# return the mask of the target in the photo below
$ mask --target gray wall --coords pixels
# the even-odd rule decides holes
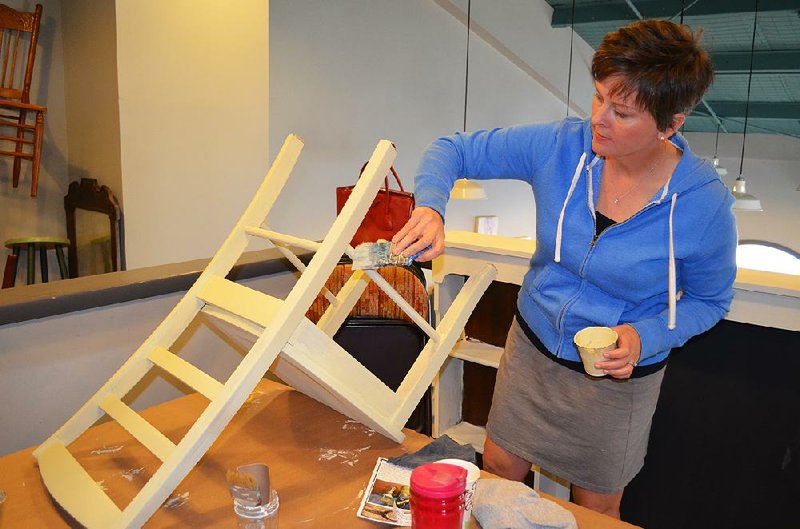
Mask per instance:
[[[0,425],[0,455],[41,443],[70,417],[99,389],[142,343],[180,299],[184,292],[165,295],[13,324],[0,326]],[[223,382],[246,353],[250,337],[210,318],[200,315],[170,350]],[[132,392],[134,409],[139,409],[180,396],[184,390],[161,377],[148,377]],[[285,297],[295,282],[295,275],[286,272],[243,282],[247,286],[281,298]],[[231,337],[226,337],[219,331],[223,327]]]

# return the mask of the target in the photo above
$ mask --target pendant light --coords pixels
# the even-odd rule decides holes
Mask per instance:
[[[566,116],[569,117],[569,112],[571,88],[571,78],[573,59],[574,28],[575,4],[575,0],[572,0],[571,13],[571,19],[570,28],[571,32],[570,37],[569,62],[568,69],[568,80],[566,98]]]
[[[473,180],[459,179],[455,181],[455,186],[451,189],[450,198],[454,200],[479,200],[486,199],[486,193],[482,186]]]
[[[727,169],[722,166],[720,161],[717,155],[720,130],[720,126],[718,123],[717,128],[715,146],[714,156],[712,160],[713,166],[719,176],[726,176],[728,173]]]
[[[753,71],[753,65],[756,29],[758,10],[758,0],[755,3],[753,29],[751,47],[751,57],[746,102],[745,116],[739,174],[733,185],[733,194],[736,200],[733,207],[734,209],[742,211],[763,211],[760,199],[746,192],[746,182],[742,175],[749,110],[750,95]]]
[[[450,193],[450,199],[457,200],[479,200],[486,199],[486,195],[485,191],[481,185],[474,181],[463,179],[457,179]],[[469,48],[471,28],[471,0],[468,0],[467,7],[467,31],[466,54],[465,77],[465,91],[464,100],[463,123],[462,131],[466,132],[467,107],[468,97],[469,61]]]

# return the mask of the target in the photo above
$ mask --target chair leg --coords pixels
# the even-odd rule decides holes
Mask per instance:
[[[21,252],[21,248],[18,246],[13,249],[13,255],[16,257],[14,269],[14,279],[16,283],[16,276],[18,272],[19,264],[19,256]]]
[[[18,256],[16,253],[13,253],[9,255],[8,254],[6,262],[3,276],[2,287],[4,289],[13,287],[15,285],[16,277],[16,272]]]
[[[37,112],[36,117],[33,158],[32,163],[31,197],[36,197],[38,192],[38,181],[41,157],[41,153],[43,140],[44,116],[42,112]]]
[[[35,280],[35,246],[32,242],[27,245],[27,284],[29,285],[34,284]]]
[[[21,157],[15,156],[13,164],[13,188],[17,188],[19,184],[21,169]],[[25,122],[26,115],[26,111],[20,111],[18,122],[20,125],[17,129],[17,139],[22,140],[24,137],[24,129],[22,126]],[[20,141],[16,142],[15,152],[21,153],[23,149],[23,145]]]
[[[42,283],[47,283],[49,280],[48,268],[47,249],[45,245],[42,245],[39,250],[40,258],[40,268]]]
[[[56,255],[58,260],[59,268],[61,279],[65,279],[69,277],[69,274],[67,265],[63,251],[63,247],[61,245],[57,245],[55,249],[56,249]]]

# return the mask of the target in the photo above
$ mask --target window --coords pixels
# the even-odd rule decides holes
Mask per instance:
[[[737,266],[742,268],[796,275],[800,275],[800,254],[793,250],[774,243],[757,240],[744,240],[739,243],[737,250]]]

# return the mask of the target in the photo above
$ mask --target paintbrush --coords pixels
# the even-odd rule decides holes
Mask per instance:
[[[254,507],[264,505],[270,501],[270,492],[269,475],[265,465],[257,465],[264,468],[253,469],[256,465],[239,466],[236,470],[228,470],[226,473],[226,479],[236,500],[244,507]],[[254,470],[261,475],[261,479],[252,473]]]
[[[229,485],[236,488],[237,496],[241,497],[246,496],[248,503],[251,503],[253,506],[260,505],[262,500],[258,481],[254,476],[235,470],[228,470],[226,473],[226,479]]]
[[[405,266],[410,265],[413,260],[430,247],[409,257],[393,253],[395,244],[389,241],[382,240],[372,243],[361,243],[354,249],[352,269],[367,270],[375,269],[387,266]]]

